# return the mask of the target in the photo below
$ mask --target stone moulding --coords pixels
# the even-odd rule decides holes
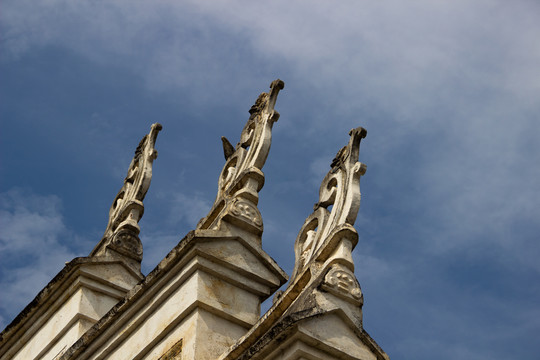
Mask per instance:
[[[258,193],[264,185],[264,175],[261,170],[267,158],[271,144],[272,126],[279,119],[279,114],[274,108],[279,91],[284,88],[284,82],[278,79],[271,83],[269,93],[261,93],[249,111],[250,116],[241,133],[240,140],[235,148],[224,136],[222,138],[224,153],[226,161],[218,181],[218,191],[215,202],[207,216],[199,221],[196,229],[223,229],[227,227],[224,223],[229,224],[260,237],[263,230],[262,218],[257,207],[258,201]]]
[[[138,224],[144,213],[143,200],[150,186],[152,175],[152,165],[158,154],[154,147],[158,134],[162,129],[162,124],[156,123],[151,126],[150,133],[144,136],[136,149],[123,185],[114,200],[109,212],[109,220],[103,238],[92,251],[90,256],[106,256],[119,257],[140,272],[140,264],[142,260],[143,250],[142,244],[139,238],[140,228]]]

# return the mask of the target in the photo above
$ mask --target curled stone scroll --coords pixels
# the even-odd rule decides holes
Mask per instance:
[[[268,93],[261,93],[249,111],[250,116],[240,135],[240,140],[235,148],[224,136],[222,138],[224,153],[226,161],[218,181],[218,191],[215,202],[207,216],[199,221],[196,229],[221,229],[225,222],[234,225],[255,235],[261,235],[263,228],[262,218],[257,208],[258,200],[258,193],[264,184],[264,175],[261,170],[267,158],[271,144],[272,126],[279,119],[279,114],[274,108],[279,91],[284,88],[284,82],[278,79],[272,82]]]
[[[357,234],[353,227],[360,206],[360,177],[366,172],[366,166],[358,161],[361,140],[368,134],[365,129],[360,127],[349,131],[350,139],[348,145],[339,150],[331,165],[331,169],[322,181],[319,193],[319,200],[314,207],[314,211],[306,220],[300,231],[295,243],[295,253],[296,257],[295,268],[291,279],[295,279],[298,275],[319,257],[324,255],[326,259],[331,253],[353,270],[351,251],[357,240]]]
[[[144,136],[137,148],[122,187],[114,200],[109,212],[109,221],[102,239],[89,256],[104,256],[111,255],[110,249],[115,253],[128,258],[131,263],[138,264],[139,270],[143,252],[142,244],[138,236],[140,231],[138,223],[144,212],[143,200],[150,186],[152,175],[152,168],[153,162],[157,157],[157,152],[154,148],[158,133],[163,127],[158,123],[151,125],[150,133]]]

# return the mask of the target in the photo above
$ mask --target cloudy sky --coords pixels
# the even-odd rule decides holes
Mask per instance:
[[[214,199],[223,160],[220,135],[236,143],[254,100],[276,77],[286,81],[276,106],[282,117],[274,127],[272,148],[265,167],[266,183],[259,197],[265,225],[263,247],[290,274],[294,265],[293,244],[299,229],[317,201],[319,184],[337,150],[348,142],[348,130],[362,125],[368,131],[359,159],[369,167],[362,181],[362,203],[356,225],[361,238],[355,252],[356,273],[365,295],[364,322],[367,331],[393,359],[537,359],[540,348],[540,223],[538,205],[540,201],[540,2],[531,0],[434,1],[430,0],[282,1],[133,1],[3,0],[0,16],[0,287],[0,328],[4,328],[72,257],[87,255],[103,234],[112,200],[120,188],[137,143],[155,121],[164,125],[156,144],[159,154],[141,225],[144,248],[143,273],[147,273],[206,214]]]

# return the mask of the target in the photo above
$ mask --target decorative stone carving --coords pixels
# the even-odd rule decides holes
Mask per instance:
[[[360,177],[366,172],[366,166],[358,161],[360,143],[367,133],[362,127],[350,131],[349,143],[339,151],[331,164],[331,169],[322,181],[319,193],[319,201],[315,204],[313,213],[306,219],[297,237],[295,244],[295,268],[286,289],[275,294],[272,305],[255,326],[225,353],[218,360],[234,360],[288,358],[298,358],[298,340],[323,351],[317,354],[313,354],[313,358],[327,358],[322,354],[335,355],[330,349],[334,346],[336,357],[389,359],[363,328],[362,319],[363,294],[354,273],[352,251],[358,240],[358,234],[353,226],[360,206]],[[327,342],[328,338],[336,339],[335,343]]]
[[[232,214],[243,218],[257,226],[261,227],[263,225],[262,218],[257,208],[248,202],[240,200],[236,200],[233,204],[231,208],[231,212]]]
[[[264,183],[264,175],[261,170],[264,165],[270,149],[272,125],[279,119],[279,114],[274,108],[279,91],[284,88],[284,82],[278,79],[271,83],[269,93],[261,93],[249,111],[250,117],[241,133],[239,142],[234,148],[225,137],[221,138],[223,144],[224,154],[226,161],[218,181],[218,192],[215,202],[207,216],[198,222],[197,229],[218,229],[222,227],[222,221],[232,223],[256,235],[261,235],[263,228],[262,218],[257,208],[258,200],[258,194]]]
[[[332,293],[337,296],[361,306],[363,303],[363,297],[360,286],[353,273],[347,268],[339,264],[337,264],[332,266],[326,275],[322,285],[322,289]]]
[[[348,145],[339,150],[332,162],[330,170],[323,180],[319,192],[319,200],[314,207],[314,211],[306,220],[300,231],[295,243],[296,262],[292,278],[293,279],[318,257],[322,255],[328,256],[333,253],[339,258],[353,266],[350,253],[358,235],[353,227],[360,206],[360,190],[359,185],[360,177],[366,172],[366,166],[358,161],[361,138],[365,138],[367,131],[360,127],[349,131],[350,139]],[[343,239],[348,244],[346,252],[336,250],[343,249]]]
[[[134,157],[131,163],[123,185],[112,204],[109,213],[109,220],[103,238],[93,250],[89,256],[102,256],[107,255],[107,249],[111,249],[118,253],[136,261],[140,264],[143,252],[142,244],[138,236],[140,231],[138,223],[142,217],[144,212],[143,200],[150,186],[152,175],[152,166],[153,162],[157,157],[157,152],[154,148],[158,133],[163,127],[157,123],[151,126],[150,133],[144,136],[136,149]]]
[[[124,255],[138,259],[142,259],[143,249],[140,241],[136,235],[130,230],[120,230],[113,235],[113,239],[109,246],[120,253],[124,254]]]

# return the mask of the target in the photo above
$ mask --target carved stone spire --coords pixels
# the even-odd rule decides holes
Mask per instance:
[[[249,111],[250,116],[241,134],[239,143],[234,148],[226,138],[222,137],[225,158],[226,162],[218,181],[218,192],[215,202],[207,216],[198,222],[197,229],[224,229],[231,225],[258,236],[262,234],[263,226],[261,215],[257,208],[258,200],[258,194],[264,183],[264,175],[261,170],[264,165],[270,149],[272,125],[279,119],[279,114],[274,108],[279,91],[284,88],[284,82],[278,79],[272,82],[268,93],[261,93]]]
[[[158,133],[163,128],[158,122],[151,126],[150,133],[144,136],[137,148],[122,187],[114,200],[109,212],[109,220],[103,238],[91,252],[90,256],[108,256],[122,259],[139,272],[143,251],[142,244],[138,236],[140,231],[138,223],[144,212],[143,200],[150,186],[152,175],[152,165],[157,156],[157,152],[154,148]]]
[[[354,268],[351,252],[357,241],[357,234],[353,226],[360,206],[360,177],[366,172],[366,166],[358,161],[361,138],[365,138],[367,131],[360,127],[349,131],[350,139],[348,145],[339,150],[331,165],[331,169],[322,181],[319,193],[319,200],[314,207],[314,211],[306,220],[300,231],[295,243],[296,261],[291,283],[303,271],[312,264],[322,260],[327,262],[330,257],[335,262],[339,262],[352,272]]]

